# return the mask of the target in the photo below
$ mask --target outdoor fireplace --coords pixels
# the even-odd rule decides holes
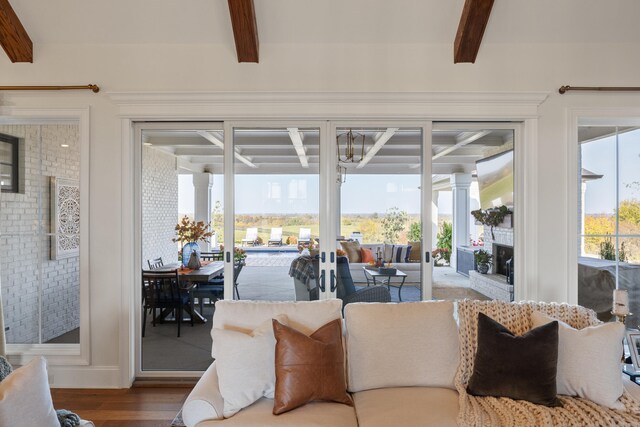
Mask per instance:
[[[513,265],[513,256],[514,252],[512,246],[503,245],[499,244],[493,244],[492,252],[494,256],[493,261],[493,273],[509,277],[511,272],[509,267]]]

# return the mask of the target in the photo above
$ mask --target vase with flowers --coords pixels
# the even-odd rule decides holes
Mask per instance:
[[[200,253],[200,248],[198,244],[199,241],[208,242],[209,238],[213,235],[213,231],[210,230],[210,223],[206,224],[202,221],[197,222],[190,219],[185,215],[175,227],[176,235],[172,240],[174,242],[180,242],[182,245],[182,264],[185,268],[189,263],[192,252],[195,252],[199,261]]]

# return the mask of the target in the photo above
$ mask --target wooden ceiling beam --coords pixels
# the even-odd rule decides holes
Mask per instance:
[[[474,63],[476,59],[482,40],[483,36],[492,8],[494,0],[465,0],[465,1],[454,44],[454,63]]]
[[[12,63],[21,62],[33,63],[33,44],[25,29],[10,4],[8,0],[0,0],[0,44],[8,56]]]
[[[259,63],[259,45],[257,28],[254,4],[253,0],[228,0],[230,14],[236,47],[238,62],[246,62]]]

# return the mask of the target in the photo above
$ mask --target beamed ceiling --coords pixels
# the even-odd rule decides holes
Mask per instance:
[[[602,1],[598,0],[404,0],[397,2],[382,0],[196,0],[183,1],[175,0],[0,0],[0,42],[12,60],[28,62],[31,55],[28,47],[33,39],[36,61],[38,49],[46,49],[46,44],[201,44],[205,53],[207,44],[220,44],[236,52],[240,61],[254,62],[267,59],[259,46],[282,44],[444,44],[451,46],[451,62],[469,62],[482,60],[482,44],[557,43],[640,43],[640,27],[636,22],[640,12],[640,0]],[[9,8],[15,10],[15,18],[10,15]]]
[[[235,154],[235,172],[241,174],[303,174],[319,172],[319,133],[317,129],[294,128],[282,129],[258,129],[236,130],[234,136]],[[340,163],[348,169],[347,174],[421,174],[422,139],[420,131],[413,129],[368,128],[364,129],[351,128],[365,135],[365,154],[375,146],[379,149],[362,163]],[[475,173],[475,161],[513,147],[513,132],[509,130],[460,131],[434,131],[432,138],[432,171],[434,175],[447,175],[458,172]],[[143,132],[143,141],[147,147],[173,154],[178,158],[178,164],[182,173],[199,172],[223,173],[223,153],[224,139],[222,131],[177,131],[157,130]],[[360,160],[360,145],[356,144],[356,160]],[[294,142],[296,133],[300,136],[301,144]],[[344,143],[341,138],[340,152],[344,153]],[[384,142],[386,131],[393,135]],[[337,129],[341,133],[348,129]]]

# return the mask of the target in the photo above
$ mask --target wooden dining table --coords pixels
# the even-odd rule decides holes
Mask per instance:
[[[192,291],[197,288],[198,283],[206,283],[223,273],[224,267],[224,261],[202,261],[202,267],[198,270],[183,267],[181,263],[173,263],[164,265],[160,268],[154,269],[154,272],[172,271],[177,269],[181,288],[188,292],[190,297],[190,304],[183,308],[193,319],[197,323],[206,323],[207,319],[195,309],[193,300]]]

